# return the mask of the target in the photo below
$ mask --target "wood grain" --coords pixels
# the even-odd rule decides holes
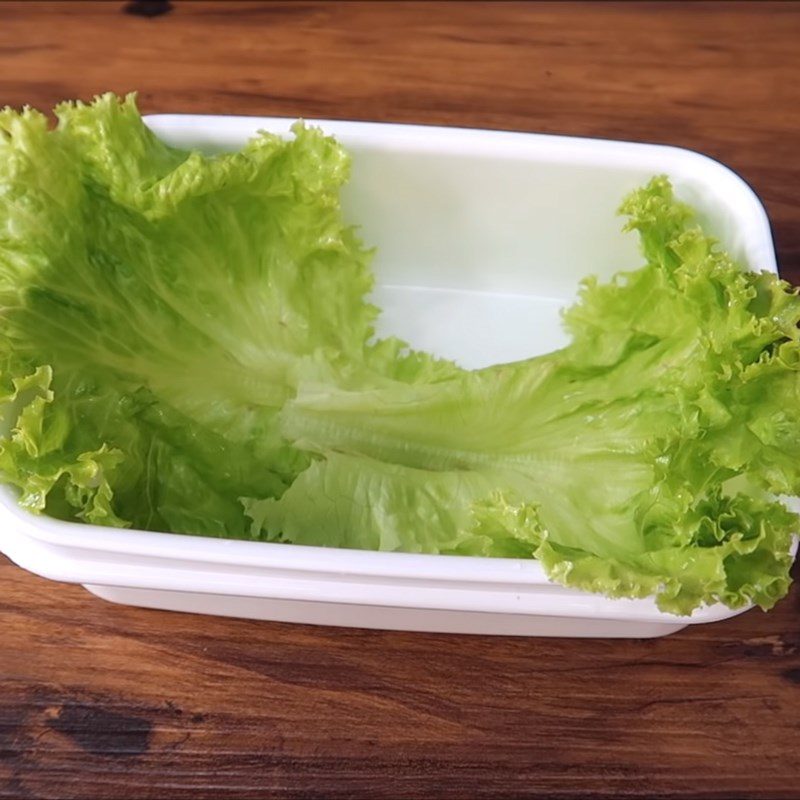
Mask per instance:
[[[711,797],[796,798],[800,725],[800,594],[797,590],[772,613],[750,612],[740,617],[659,640],[625,641],[520,639],[381,632],[263,623],[145,611],[102,603],[77,587],[55,586],[6,564],[0,565],[2,644],[0,655],[0,797],[77,798],[438,797]]]
[[[0,797],[8,798],[571,797],[794,798],[800,780],[800,590],[769,614],[755,612],[656,641],[571,641],[429,635],[329,629],[179,615],[111,606],[73,587],[46,582],[1,561],[0,571]],[[149,18],[123,13],[123,2],[0,3],[0,104],[50,106],[62,99],[138,89],[143,110],[312,116],[463,125],[657,141],[701,150],[737,169],[762,197],[772,218],[782,272],[800,283],[800,6],[790,3],[489,3],[177,2],[169,13]]]

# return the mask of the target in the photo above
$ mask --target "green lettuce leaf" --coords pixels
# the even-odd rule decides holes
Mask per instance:
[[[275,415],[295,390],[296,374],[371,373],[409,382],[456,371],[450,363],[410,351],[399,341],[372,342],[376,309],[364,299],[373,285],[369,252],[342,218],[338,194],[349,173],[349,158],[334,140],[298,122],[289,141],[268,133],[258,135],[237,152],[209,156],[166,146],[142,123],[133,98],[105,95],[91,104],[67,103],[56,108],[57,126],[51,131],[44,116],[32,110],[0,112],[0,351],[7,398],[4,425],[11,435],[0,443],[0,469],[5,480],[21,488],[23,505],[67,518],[140,528],[230,536],[248,535],[240,495],[278,496],[311,461],[308,454],[286,445],[277,431]],[[34,383],[38,393],[21,409],[16,387]],[[48,430],[48,443],[34,444]]]
[[[280,414],[283,433],[298,447],[323,457],[281,497],[250,509],[256,524],[288,541],[438,552],[457,551],[461,542],[472,542],[479,517],[483,537],[476,551],[492,555],[523,554],[539,558],[554,581],[615,596],[638,597],[655,594],[662,610],[688,614],[700,604],[721,600],[734,608],[754,601],[768,608],[787,590],[794,517],[768,493],[800,493],[798,362],[799,297],[774,275],[743,272],[694,223],[692,212],[674,199],[668,181],[657,179],[628,199],[622,209],[642,238],[647,265],[604,284],[586,280],[578,303],[564,314],[573,342],[561,351],[535,359],[458,375],[435,384],[351,387],[307,381]],[[504,500],[496,514],[505,520],[510,506],[528,522],[515,526],[487,524],[486,486]],[[440,540],[425,537],[427,506],[448,509],[447,534]],[[335,513],[354,498],[374,498],[362,513]]]

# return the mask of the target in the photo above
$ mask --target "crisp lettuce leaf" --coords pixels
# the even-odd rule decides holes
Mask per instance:
[[[21,411],[8,405],[4,424],[12,433],[0,446],[4,480],[19,486],[27,507],[94,522],[215,535],[245,536],[248,525],[239,496],[277,497],[311,461],[308,454],[286,445],[276,429],[275,414],[294,392],[295,374],[374,372],[409,382],[456,371],[452,364],[408,351],[400,341],[372,342],[376,309],[364,299],[373,285],[369,252],[342,217],[338,194],[349,173],[349,158],[334,140],[298,122],[292,139],[261,133],[236,152],[209,156],[165,146],[142,122],[133,99],[105,95],[89,105],[67,102],[56,109],[58,125],[51,131],[44,116],[32,110],[0,112],[0,349],[8,398],[15,399],[13,386],[37,382],[38,392]],[[58,430],[60,439],[38,449],[31,444],[43,430]]]
[[[573,342],[561,351],[531,360],[459,375],[435,384],[347,388],[307,381],[280,414],[283,432],[295,445],[328,459],[329,467],[317,462],[283,497],[258,508],[256,519],[267,531],[293,541],[302,526],[304,543],[363,546],[445,552],[472,533],[476,520],[464,509],[466,487],[490,485],[536,523],[517,527],[518,549],[541,560],[553,580],[613,596],[638,597],[655,594],[662,609],[685,614],[704,602],[722,601],[734,607],[754,601],[767,608],[787,590],[794,517],[766,493],[800,494],[798,356],[800,297],[774,275],[743,272],[696,225],[691,210],[674,200],[668,181],[659,178],[627,200],[622,209],[642,236],[647,265],[604,284],[586,280],[578,303],[564,314]],[[414,510],[425,507],[432,489],[450,492],[449,499],[438,494],[435,504],[458,512],[456,525],[440,543],[421,536]],[[334,515],[346,499],[371,492],[380,513]],[[483,540],[480,551],[494,555],[508,554],[508,526],[497,526],[497,547]],[[327,504],[327,512],[308,518],[311,497]],[[478,492],[470,497],[472,514],[487,515]],[[342,484],[341,453],[347,456],[348,483]],[[376,469],[376,461],[392,465],[391,472]]]

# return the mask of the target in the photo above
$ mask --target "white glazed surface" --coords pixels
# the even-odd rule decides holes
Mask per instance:
[[[659,173],[669,174],[680,196],[700,209],[704,222],[747,267],[777,271],[771,234],[764,208],[749,187],[726,167],[697,153],[670,147],[545,135],[315,120],[353,153],[353,174],[343,198],[346,217],[359,223],[364,241],[377,246],[375,302],[384,309],[378,333],[399,335],[414,345],[474,367],[531,356],[560,346],[565,340],[559,325],[559,310],[573,298],[580,279],[592,273],[604,278],[639,265],[635,236],[622,234],[614,212],[624,194]],[[555,636],[659,636],[690,625],[740,614],[720,605],[699,609],[688,619],[660,613],[652,600],[613,600],[550,584],[536,561],[347,551],[108,529],[32,516],[19,509],[10,490],[0,487],[0,547],[18,564],[47,578],[85,584],[93,593],[112,601],[173,610],[310,623],[413,630]],[[163,115],[147,118],[154,131],[173,145],[215,150],[239,147],[258,129],[286,133],[290,119]]]

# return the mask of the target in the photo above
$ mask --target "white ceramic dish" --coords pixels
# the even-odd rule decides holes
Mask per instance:
[[[622,234],[614,211],[624,195],[656,173],[668,173],[679,195],[702,211],[705,222],[748,267],[776,271],[775,256],[767,215],[753,191],[731,170],[700,154],[672,147],[533,134],[331,121],[312,121],[340,139],[353,155],[353,175],[344,197],[346,215],[360,224],[365,241],[378,246],[376,302],[384,309],[380,333],[396,333],[417,346],[455,359],[470,367],[535,355],[563,344],[557,312],[574,297],[579,279],[592,273],[605,277],[640,264],[635,236]],[[689,619],[661,613],[651,600],[611,600],[549,583],[536,561],[348,551],[99,528],[30,515],[18,508],[11,490],[0,488],[0,547],[18,565],[51,579],[79,583],[104,599],[140,606],[263,619],[378,628],[514,635],[652,637],[739,614],[720,605],[700,609]],[[155,132],[174,145],[214,150],[238,147],[259,129],[286,133],[290,119],[161,115],[146,120]]]

